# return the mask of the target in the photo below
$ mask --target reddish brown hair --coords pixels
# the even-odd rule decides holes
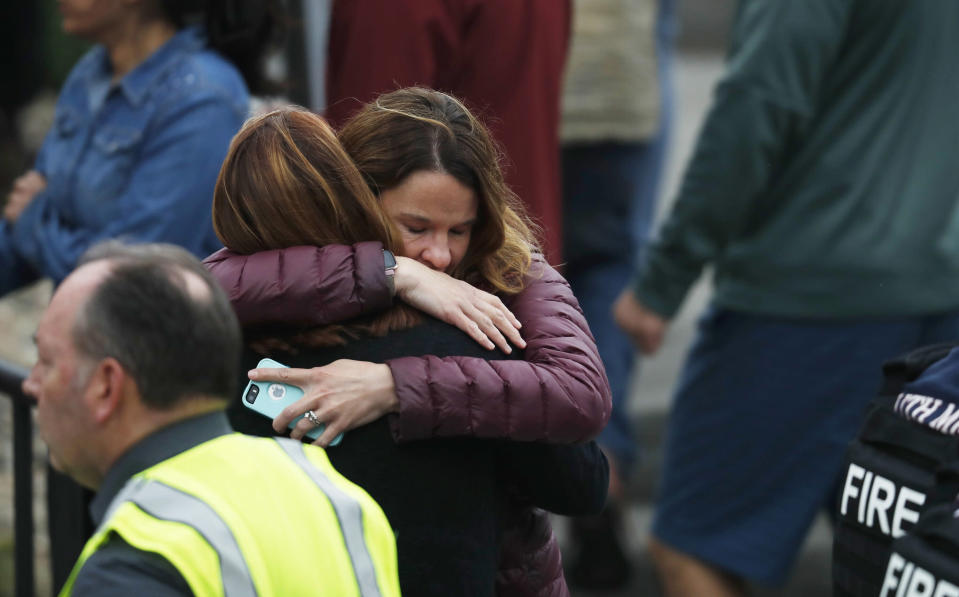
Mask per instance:
[[[213,225],[218,237],[227,248],[242,254],[302,245],[352,244],[363,241],[379,241],[392,251],[398,248],[395,232],[355,166],[324,119],[302,108],[286,107],[249,120],[234,137],[218,177],[213,196]],[[412,309],[399,305],[377,317],[348,326],[329,326],[292,338],[293,343],[318,345],[343,342],[358,331],[380,335],[390,330],[408,327],[419,320]],[[260,347],[272,345],[259,342]]]
[[[213,224],[218,238],[231,250],[244,254],[299,245],[350,244],[366,240],[382,241],[387,248],[397,249],[392,227],[352,161],[340,145],[328,124],[319,116],[301,108],[288,107],[248,120],[233,140],[216,183],[213,199]]]

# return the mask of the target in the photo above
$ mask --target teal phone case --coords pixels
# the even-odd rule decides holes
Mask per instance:
[[[296,386],[277,382],[258,382],[250,381],[242,393],[242,401],[244,406],[267,417],[272,420],[281,413],[284,408],[300,399],[303,395],[302,389]],[[268,358],[264,358],[257,363],[257,368],[286,368],[287,366]],[[304,435],[314,440],[320,436],[325,428],[325,424],[314,428]],[[344,434],[340,434],[330,442],[331,447],[339,444]],[[288,427],[292,429],[303,415],[291,421]],[[253,386],[257,387],[256,391],[251,390]]]

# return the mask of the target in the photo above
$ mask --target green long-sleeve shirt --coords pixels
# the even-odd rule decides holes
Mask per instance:
[[[715,304],[737,310],[768,315],[841,318],[924,314],[959,309],[959,0],[743,0],[736,15],[728,61],[672,210],[638,268],[634,286],[639,301],[662,316],[671,317],[706,264],[715,265]]]

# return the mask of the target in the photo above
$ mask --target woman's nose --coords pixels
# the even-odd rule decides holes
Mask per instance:
[[[422,254],[423,261],[434,270],[445,272],[451,262],[451,255],[448,244],[443,239],[434,239],[424,250]]]

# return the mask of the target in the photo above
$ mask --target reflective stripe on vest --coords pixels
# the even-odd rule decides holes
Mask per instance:
[[[219,515],[204,501],[158,481],[146,479],[133,479],[122,489],[111,503],[104,519],[104,525],[109,521],[116,508],[125,502],[132,502],[146,513],[157,519],[185,524],[196,530],[216,552],[219,558],[222,583],[225,597],[255,597],[257,593],[247,565],[232,531]]]
[[[364,536],[362,508],[354,499],[334,485],[325,474],[308,460],[301,442],[293,440],[276,438],[283,450],[313,481],[329,498],[336,513],[345,541],[346,547],[350,557],[362,597],[380,597],[380,591],[377,583],[375,569]]]

